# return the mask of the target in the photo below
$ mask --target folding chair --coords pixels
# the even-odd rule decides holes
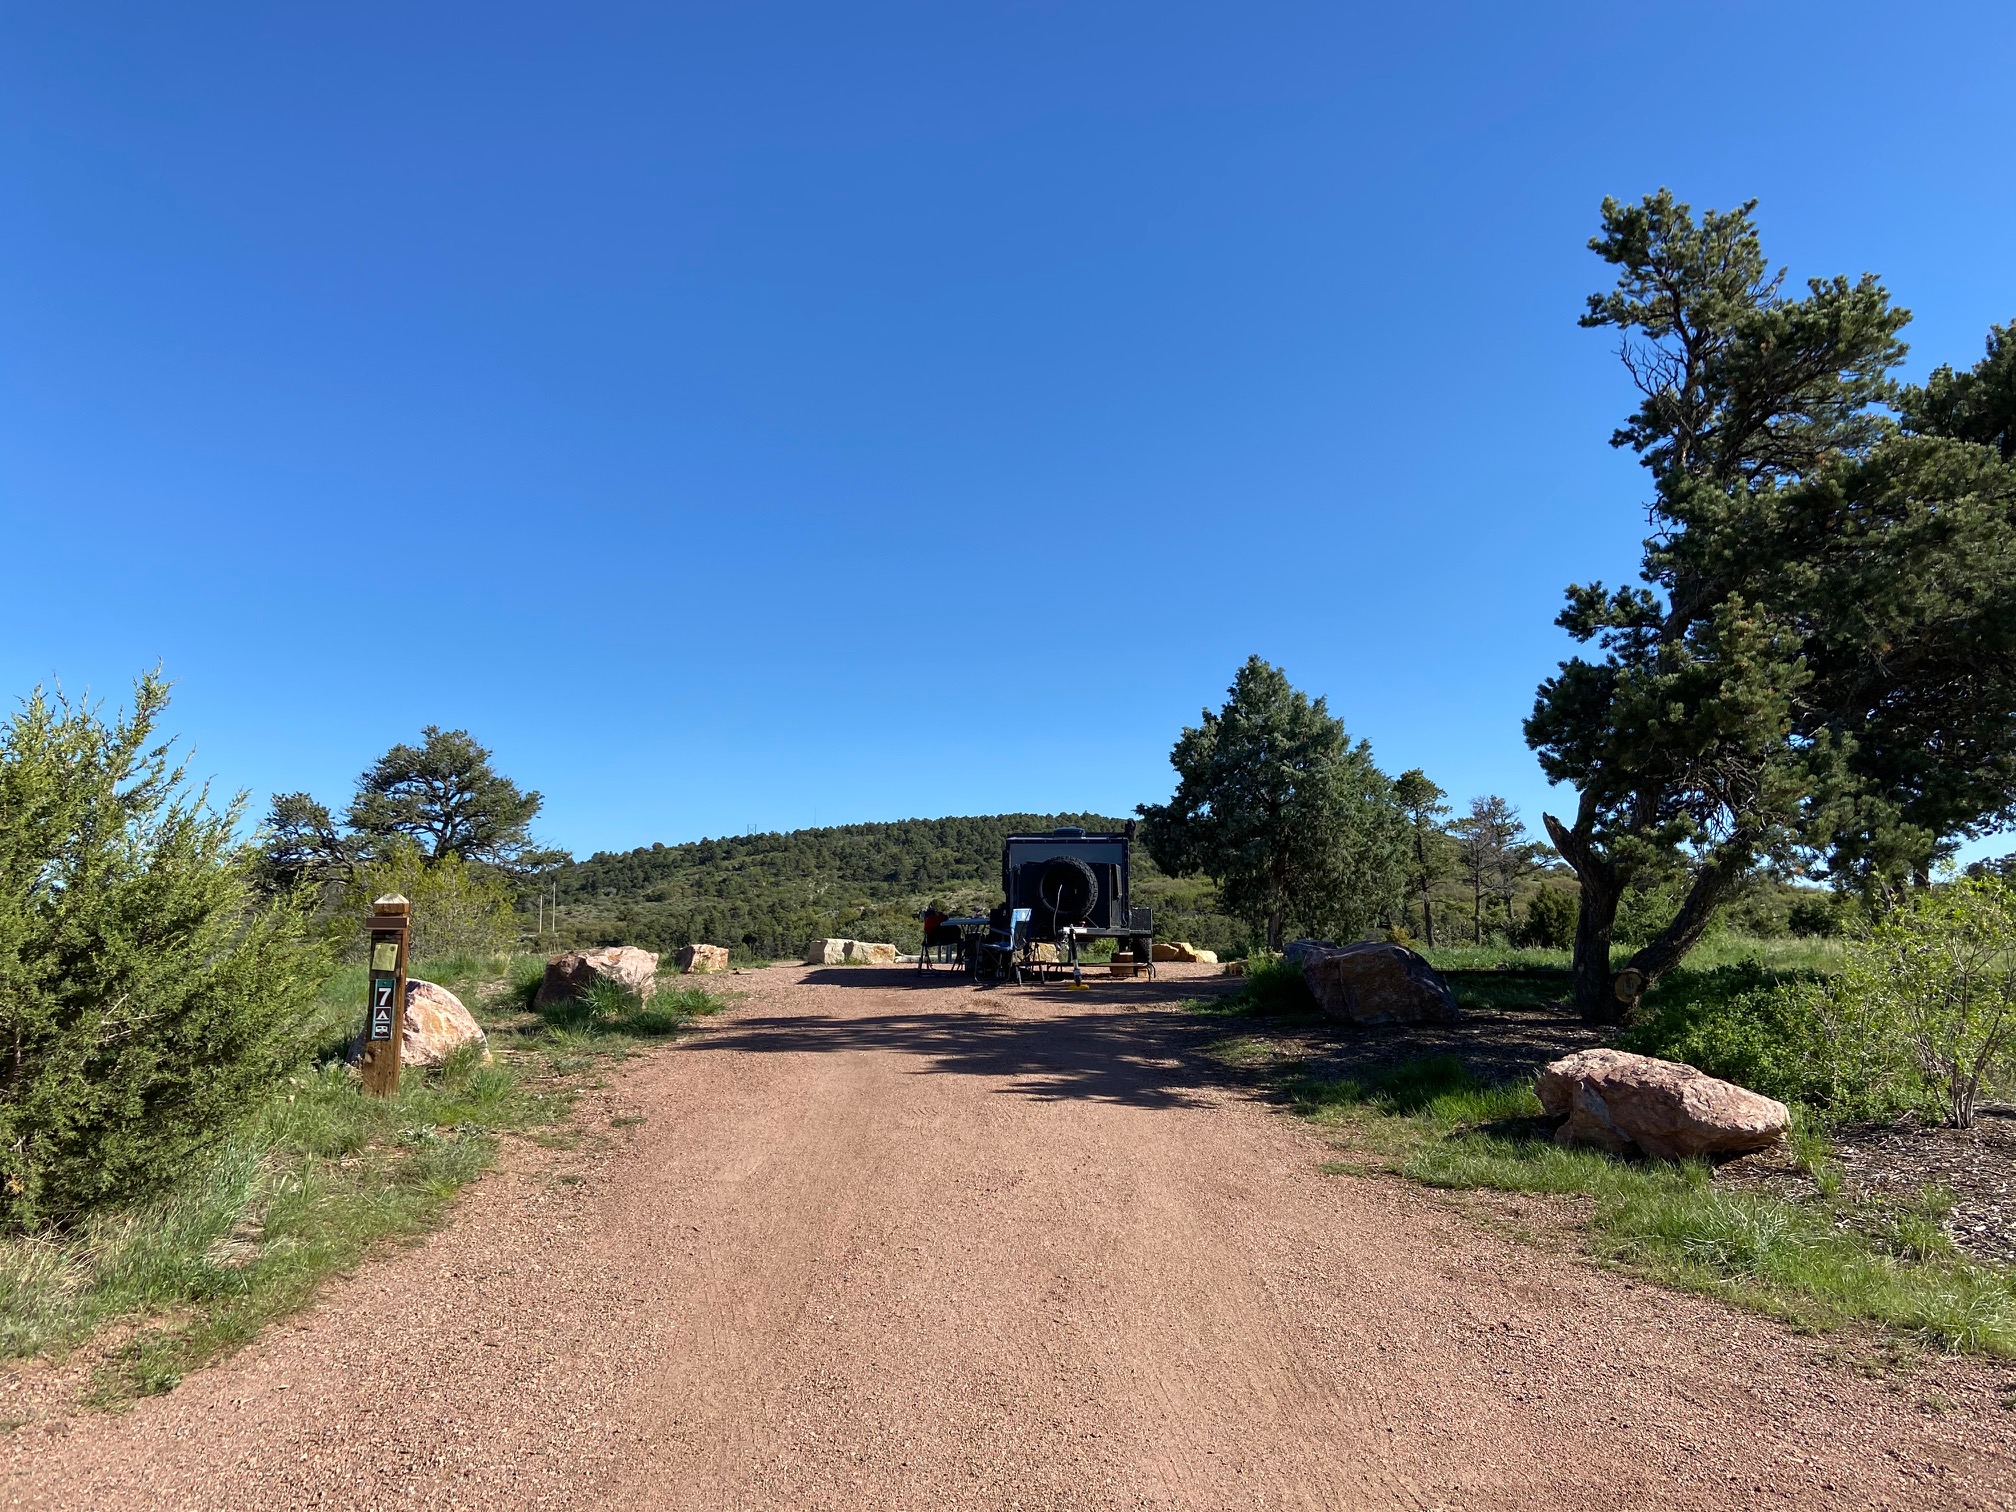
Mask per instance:
[[[1029,908],[1017,908],[1012,911],[1005,939],[998,935],[979,944],[978,951],[982,962],[998,956],[1002,972],[1012,974],[1015,985],[1021,985],[1021,952],[1026,940],[1026,927],[1031,921],[1033,910]]]
[[[919,970],[932,970],[934,949],[938,954],[939,964],[958,965],[963,957],[964,934],[959,925],[948,922],[942,922],[934,927],[926,927],[918,959]]]

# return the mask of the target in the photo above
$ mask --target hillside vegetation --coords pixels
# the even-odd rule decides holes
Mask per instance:
[[[1125,819],[1083,813],[998,815],[905,820],[729,837],[595,855],[552,874],[560,909],[546,936],[554,944],[632,944],[662,951],[701,941],[729,946],[740,959],[796,957],[809,939],[832,935],[894,942],[908,952],[922,943],[918,915],[934,904],[950,912],[982,912],[1001,899],[1000,858],[1005,836],[1074,825],[1090,830],[1121,830]],[[1183,938],[1222,952],[1243,953],[1250,940],[1247,926],[1218,912],[1215,890],[1201,879],[1171,879],[1138,843],[1133,850],[1135,903],[1153,908],[1159,938]]]

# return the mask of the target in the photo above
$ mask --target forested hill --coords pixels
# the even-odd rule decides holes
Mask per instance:
[[[627,943],[663,951],[699,941],[728,945],[743,957],[794,957],[809,939],[828,935],[887,940],[913,950],[921,937],[916,915],[934,903],[951,911],[982,910],[1000,899],[1000,851],[1005,836],[1072,825],[1091,830],[1118,830],[1126,820],[1097,814],[1012,814],[895,821],[739,836],[595,855],[556,874],[560,909],[558,936],[563,943]],[[1157,909],[1158,933],[1227,949],[1243,940],[1244,929],[1212,911],[1215,899],[1207,884],[1166,878],[1138,844],[1135,848],[1136,901]]]

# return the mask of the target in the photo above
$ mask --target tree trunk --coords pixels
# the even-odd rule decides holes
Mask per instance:
[[[1636,998],[1651,987],[1699,941],[1724,895],[1753,859],[1748,845],[1734,840],[1725,846],[1699,871],[1678,913],[1667,928],[1633,955],[1619,979],[1630,973],[1636,973]]]
[[[1610,971],[1611,937],[1622,891],[1610,866],[1601,863],[1588,872],[1577,871],[1582,884],[1572,964],[1573,993],[1576,1009],[1586,1023],[1610,1025],[1624,1023],[1637,995],[1619,992],[1625,985]]]
[[[1425,838],[1418,823],[1415,829],[1415,845],[1417,868],[1420,879],[1425,943],[1432,949],[1435,944],[1432,909],[1431,880],[1426,859]]]
[[[1275,909],[1268,915],[1266,928],[1267,932],[1268,950],[1277,953],[1283,948],[1283,936],[1285,928],[1285,918],[1283,910]]]
[[[1573,831],[1549,813],[1542,817],[1558,852],[1573,868],[1581,885],[1571,974],[1575,1007],[1585,1023],[1616,1024],[1624,1021],[1637,993],[1619,997],[1619,987],[1630,985],[1613,978],[1610,968],[1611,936],[1623,888],[1615,867],[1595,850],[1588,829],[1593,820],[1586,806]]]

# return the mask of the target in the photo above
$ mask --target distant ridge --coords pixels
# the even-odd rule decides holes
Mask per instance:
[[[983,909],[999,899],[1000,844],[1008,834],[1075,825],[1090,829],[1122,829],[1126,818],[1088,813],[1015,814],[875,822],[735,836],[596,854],[557,873],[562,943],[628,943],[665,951],[698,941],[727,945],[745,959],[796,956],[808,939],[829,935],[888,940],[913,950],[921,938],[916,916],[933,902],[955,911]],[[1157,909],[1158,932],[1226,950],[1244,942],[1245,927],[1215,913],[1215,895],[1207,883],[1166,878],[1138,845],[1135,851],[1137,899]]]

